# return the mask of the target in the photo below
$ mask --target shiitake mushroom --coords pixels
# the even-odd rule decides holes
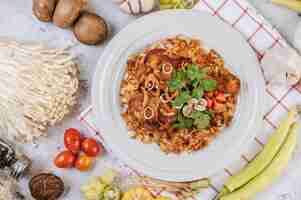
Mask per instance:
[[[87,0],[59,0],[56,6],[53,17],[53,21],[55,25],[62,28],[66,28],[71,26],[73,24],[80,14],[81,11],[84,7],[87,2],[85,1]]]
[[[107,38],[108,34],[108,26],[103,18],[93,13],[85,12],[83,12],[76,23],[75,23],[73,31],[76,38],[81,42],[88,45],[94,45],[98,44],[102,42]]]
[[[47,173],[42,173],[35,176],[30,180],[29,185],[30,192],[33,198],[37,200],[55,200],[59,198],[63,193],[65,188],[64,184],[61,178],[53,174]]]
[[[32,7],[34,15],[41,21],[45,22],[49,22],[52,21],[53,14],[56,6],[57,0],[33,0],[33,7]]]

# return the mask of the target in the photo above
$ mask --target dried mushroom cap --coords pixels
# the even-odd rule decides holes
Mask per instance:
[[[58,177],[52,174],[48,174],[44,173],[34,176],[30,181],[29,186],[32,197],[33,197],[38,200],[53,200],[57,199],[63,194],[64,190],[64,184],[62,180]]]
[[[76,38],[81,42],[88,45],[94,45],[98,44],[102,42],[107,38],[108,34],[108,27],[104,19],[101,17],[93,13],[84,12],[79,18],[79,19],[76,23],[73,31]]]

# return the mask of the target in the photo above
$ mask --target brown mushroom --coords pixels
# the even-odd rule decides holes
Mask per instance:
[[[64,184],[62,180],[58,176],[51,174],[47,173],[43,173],[35,176],[30,180],[29,185],[30,192],[33,198],[39,200],[53,200],[57,199],[63,194],[64,190]]]
[[[76,23],[73,30],[75,37],[81,42],[88,45],[94,45],[98,44],[102,42],[107,38],[108,32],[108,27],[104,19],[101,17],[93,13],[85,12],[84,12]]]
[[[79,17],[81,11],[84,7],[86,4],[87,0],[59,0],[55,9],[53,17],[53,21],[55,25],[62,28],[66,28],[72,26],[77,18]]]
[[[33,5],[32,10],[33,8],[33,13],[39,20],[44,22],[48,22],[52,21],[53,14],[57,3],[57,0],[33,0]]]

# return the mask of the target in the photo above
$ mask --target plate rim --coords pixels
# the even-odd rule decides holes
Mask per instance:
[[[155,16],[165,15],[182,14],[185,12],[185,14],[192,13],[200,13],[210,15],[210,14],[204,11],[188,10],[166,10],[164,11],[158,11],[145,16],[138,19],[128,25],[117,34],[109,43],[104,50],[97,63],[96,70],[93,77],[92,90],[92,101],[94,116],[96,118],[97,122],[96,127],[101,128],[97,124],[100,124],[102,121],[97,111],[100,111],[99,106],[99,96],[97,94],[100,89],[100,82],[102,74],[104,69],[101,67],[102,63],[106,63],[107,56],[110,49],[115,40],[121,35],[128,29],[136,25],[136,24],[143,23],[144,20]],[[106,141],[105,136],[103,136],[105,142],[105,146],[112,150],[119,158],[129,166],[134,169],[149,176],[160,179],[170,181],[189,181],[196,180],[205,176],[192,175],[195,177],[189,176],[183,176],[171,177],[167,174],[163,174],[159,175],[158,174],[145,169],[139,162],[132,159],[119,149],[112,144],[107,144]],[[243,151],[253,139],[257,131],[252,131],[255,133],[246,135],[245,140],[242,140],[239,145],[240,149],[232,150],[232,158],[223,159],[223,167],[228,165],[235,160],[238,159]],[[262,109],[257,112],[257,117],[254,123],[258,124],[258,131],[262,128],[263,122],[260,117],[263,116],[263,106]],[[204,174],[211,175],[224,168],[222,167],[216,167]],[[259,68],[259,63],[254,52],[248,44],[250,50],[252,51],[252,56],[255,57],[256,63]],[[259,87],[258,94],[264,96],[264,89]],[[243,41],[246,42],[240,33],[239,35]],[[264,86],[263,78],[261,75],[262,82],[262,86]],[[238,32],[237,29],[233,31]],[[235,151],[236,156],[233,155]],[[234,29],[229,27],[228,29]]]

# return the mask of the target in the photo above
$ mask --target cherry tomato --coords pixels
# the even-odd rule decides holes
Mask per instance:
[[[103,149],[103,148],[95,139],[89,138],[83,141],[81,145],[82,147],[83,152],[88,156],[92,157],[96,157],[99,153],[102,153]]]
[[[212,108],[214,103],[214,101],[210,99],[206,99],[207,103],[207,107],[210,108]]]
[[[54,164],[59,168],[72,168],[74,165],[76,158],[76,157],[71,151],[67,150],[62,152],[57,155],[54,161]]]
[[[221,92],[216,95],[216,100],[219,102],[225,102],[226,101],[226,97],[225,97],[224,93],[221,93]]]
[[[72,128],[65,130],[64,139],[64,143],[66,148],[72,152],[76,154],[80,151],[81,147],[81,135],[79,131],[73,128]]]
[[[92,166],[93,162],[93,159],[90,157],[85,155],[81,155],[76,161],[75,163],[75,167],[80,171],[85,171],[89,170]]]

